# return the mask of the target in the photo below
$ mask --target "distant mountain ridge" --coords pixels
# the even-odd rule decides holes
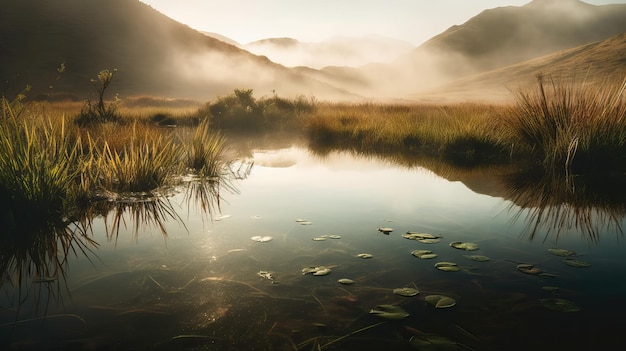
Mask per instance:
[[[70,92],[83,97],[91,91],[90,81],[103,69],[118,69],[110,93],[133,94],[150,94],[204,99],[231,92],[236,88],[252,88],[260,95],[275,92],[284,96],[301,94],[338,98],[350,98],[350,93],[311,79],[260,56],[254,55],[235,46],[207,36],[160,13],[138,0],[58,0],[52,1],[30,0],[0,0],[0,94],[11,95],[23,89],[25,85],[33,85],[34,94],[49,94],[48,86],[53,85],[56,92]],[[56,68],[65,63],[66,70],[57,82]]]
[[[400,56],[408,53],[415,48],[411,43],[396,39],[371,35],[358,37],[343,37],[339,36],[316,42],[304,42],[291,38],[267,38],[242,45],[241,47],[255,54],[266,56],[273,61],[289,67],[304,66],[318,69],[329,66],[360,66],[374,62],[391,62]]]
[[[626,4],[592,5],[576,0],[535,0],[523,6],[508,6],[485,10],[462,24],[453,26],[391,63],[385,64],[370,64],[357,67],[329,67],[316,71],[302,69],[301,72],[315,79],[339,86],[364,96],[375,96],[387,99],[414,99],[434,90],[441,93],[441,87],[453,87],[456,81],[463,80],[465,88],[470,89],[467,77],[517,64],[549,54],[602,40],[626,32]],[[608,63],[596,61],[598,66],[607,66]],[[557,62],[550,67],[558,67]],[[514,79],[522,79],[518,74]]]
[[[319,99],[343,100],[354,99],[410,99],[436,88],[438,92],[476,91],[480,88],[494,89],[530,78],[539,70],[564,75],[585,70],[592,75],[620,72],[626,66],[623,35],[626,31],[626,4],[592,5],[576,0],[535,0],[523,6],[500,7],[484,11],[460,25],[453,26],[416,48],[399,41],[397,47],[407,52],[391,62],[378,62],[374,57],[350,67],[332,64],[317,67],[274,63],[257,50],[256,55],[243,49],[250,45],[277,50],[296,50],[301,57],[338,57],[365,56],[374,51],[397,52],[393,49],[376,46],[376,38],[360,41],[351,37],[323,43],[303,43],[291,38],[271,38],[255,43],[241,44],[216,33],[202,33],[175,21],[137,0],[0,0],[0,94],[12,96],[29,84],[34,86],[34,94],[48,94],[52,92],[68,92],[83,97],[91,92],[90,80],[102,69],[119,69],[110,92],[131,95],[153,94],[162,96],[207,99],[232,92],[236,88],[254,89],[256,97],[276,93],[282,96],[312,95]],[[62,62],[67,69],[58,81],[56,70]]]
[[[418,57],[423,50],[463,58],[466,62],[463,66],[456,65],[458,75],[477,73],[502,67],[534,58],[558,51],[601,40],[626,31],[626,4],[600,5],[592,5],[576,0],[535,0],[521,7],[509,6],[486,10],[459,26],[454,26],[424,43],[412,54]]]
[[[468,99],[481,99],[481,93],[484,100],[504,100],[512,98],[511,92],[535,83],[536,76],[540,74],[558,81],[570,82],[574,81],[603,84],[609,81],[623,81],[626,77],[626,33],[622,33],[607,39],[569,49],[563,50],[530,60],[463,78],[441,87],[430,93],[441,96],[447,95],[449,99],[459,100]]]

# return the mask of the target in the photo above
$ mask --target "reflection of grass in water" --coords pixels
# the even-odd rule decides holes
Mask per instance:
[[[563,176],[530,171],[514,174],[505,178],[505,182],[509,188],[508,198],[512,199],[514,205],[519,206],[519,212],[514,216],[514,220],[519,220],[522,216],[526,223],[526,227],[522,235],[526,235],[532,240],[540,231],[545,231],[544,241],[549,239],[553,235],[557,240],[564,234],[571,230],[579,231],[584,238],[591,242],[598,242],[601,232],[623,234],[621,221],[626,215],[626,202],[623,197],[626,186],[623,178],[607,176],[599,177],[585,177]]]

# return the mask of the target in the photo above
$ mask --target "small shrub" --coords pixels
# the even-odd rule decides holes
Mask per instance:
[[[94,103],[88,98],[81,110],[75,121],[77,124],[82,126],[96,123],[115,122],[119,121],[121,117],[117,111],[119,102],[117,100],[109,103],[105,102],[105,92],[110,85],[117,70],[115,68],[113,71],[107,70],[100,71],[96,79],[92,79],[91,81],[98,95],[98,101]]]

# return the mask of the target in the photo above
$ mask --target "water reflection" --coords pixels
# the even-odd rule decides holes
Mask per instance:
[[[187,206],[197,205],[203,215],[212,218],[220,209],[220,192],[224,190],[237,192],[232,180],[245,178],[251,171],[252,164],[243,162],[227,172],[224,177],[207,178],[191,176],[183,177],[170,188],[148,193],[104,194],[96,201],[76,211],[72,218],[52,224],[48,223],[39,227],[30,225],[29,230],[16,233],[10,232],[0,236],[0,287],[6,292],[10,305],[18,308],[15,316],[19,318],[21,306],[26,302],[34,299],[35,305],[33,312],[46,311],[50,302],[62,302],[64,295],[68,295],[67,282],[67,272],[71,256],[81,257],[92,263],[98,260],[97,250],[100,244],[94,239],[93,230],[94,220],[99,219],[104,225],[104,231],[107,241],[116,244],[121,232],[131,231],[135,243],[141,230],[156,228],[164,238],[168,235],[166,224],[173,222],[185,226],[185,222],[172,202],[172,197],[179,193],[184,193],[184,199]]]
[[[614,233],[619,236],[623,235],[622,222],[626,215],[626,200],[623,195],[626,190],[626,179],[622,176],[589,177],[547,174],[541,171],[531,170],[511,174],[503,177],[504,181],[508,188],[505,198],[510,199],[513,205],[510,209],[515,212],[514,220],[521,220],[525,222],[525,229],[522,235],[532,240],[543,234],[543,240],[557,240],[567,233],[577,232],[587,241],[597,243],[600,239],[600,233]]]
[[[460,181],[476,193],[502,198],[512,202],[509,210],[513,215],[513,222],[524,222],[525,227],[520,236],[531,240],[541,237],[543,241],[560,239],[566,234],[580,234],[586,241],[597,243],[600,238],[600,233],[615,233],[618,237],[623,235],[622,223],[626,215],[626,178],[622,175],[613,174],[589,176],[547,173],[543,170],[534,168],[522,169],[517,165],[500,163],[490,164],[466,164],[406,151],[400,153],[393,149],[389,152],[365,150],[349,150],[356,157],[375,158],[394,165],[409,168],[424,168],[450,181]],[[310,145],[311,153],[322,160],[338,150],[330,146]]]

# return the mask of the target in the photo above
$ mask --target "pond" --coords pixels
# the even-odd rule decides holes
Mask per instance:
[[[75,244],[64,270],[53,277],[40,277],[18,290],[5,283],[0,301],[0,337],[2,349],[67,349],[354,350],[369,349],[406,350],[443,350],[616,349],[623,344],[620,332],[626,309],[626,266],[621,228],[625,212],[623,195],[598,194],[576,183],[547,184],[528,175],[516,178],[500,170],[468,170],[446,171],[441,168],[400,165],[389,160],[339,151],[313,152],[299,145],[276,149],[253,149],[247,162],[255,162],[244,179],[233,180],[233,188],[220,189],[219,210],[213,189],[186,187],[159,203],[139,200],[103,212],[89,223],[93,243]],[[566,188],[564,196],[554,188]],[[585,202],[575,196],[584,192]],[[431,234],[409,236],[406,232]]]

